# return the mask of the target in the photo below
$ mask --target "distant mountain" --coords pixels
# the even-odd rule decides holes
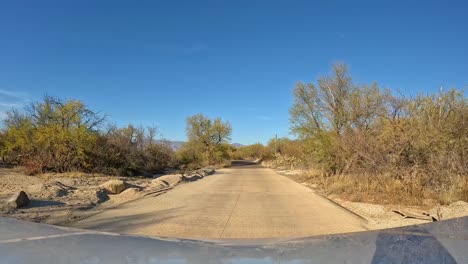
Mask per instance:
[[[231,145],[236,148],[239,148],[245,146],[243,144],[237,143],[232,143]]]
[[[180,141],[169,141],[174,151],[176,151],[181,148],[181,146],[186,142]]]
[[[166,142],[169,143],[173,150],[176,151],[181,148],[182,144],[186,143],[183,141],[177,141],[161,140],[157,140],[158,143]]]

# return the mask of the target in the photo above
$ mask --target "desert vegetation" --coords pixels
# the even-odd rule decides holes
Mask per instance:
[[[294,102],[290,109],[291,132],[297,137],[293,140],[281,139],[274,144],[275,139],[271,140],[267,146],[257,145],[247,146],[238,150],[238,155],[246,157],[252,156],[274,161],[277,166],[296,167],[306,168],[309,172],[308,180],[316,183],[326,192],[348,196],[354,200],[376,201],[390,203],[423,204],[440,203],[444,204],[459,200],[468,201],[468,111],[467,100],[462,91],[457,89],[443,90],[436,94],[425,94],[412,97],[393,93],[388,89],[380,88],[377,83],[361,85],[353,82],[346,65],[338,64],[333,66],[332,75],[320,77],[316,83],[298,83],[293,92]]]
[[[188,140],[177,153],[177,160],[181,169],[190,169],[217,164],[222,164],[230,160],[234,148],[229,143],[232,130],[231,125],[227,122],[223,122],[221,118],[211,119],[201,114],[197,114],[187,118],[187,124],[186,129]]]
[[[187,133],[189,140],[177,153],[168,142],[159,138],[157,128],[129,125],[125,127],[118,127],[107,123],[104,116],[94,111],[78,100],[63,100],[46,95],[41,101],[32,103],[22,111],[18,110],[9,111],[0,134],[0,154],[5,165],[23,166],[28,174],[35,174],[47,172],[71,172],[100,173],[114,175],[130,176],[161,172],[168,168],[179,169],[196,169],[203,166],[221,163],[230,158],[231,148],[229,144],[231,128],[228,122],[222,122],[220,118],[212,120],[200,114],[187,118]]]
[[[273,138],[265,145],[258,143],[235,149],[230,143],[232,128],[229,122],[199,114],[188,117],[186,121],[187,142],[175,151],[170,143],[158,137],[157,128],[130,125],[122,127],[110,125],[103,115],[94,111],[78,100],[66,100],[45,96],[41,101],[32,103],[23,110],[13,110],[7,113],[0,135],[0,154],[5,165],[23,166],[29,175],[47,172],[69,172],[73,171],[126,176],[152,174],[171,168],[184,172],[212,165],[227,164],[230,159],[246,158],[267,161],[272,166],[307,170],[307,181],[313,182],[328,193],[347,196],[356,201],[375,201],[387,203],[424,204],[440,203],[445,204],[459,200],[468,201],[468,126],[467,122],[468,110],[467,101],[461,89],[441,90],[437,93],[409,96],[379,87],[377,83],[367,84],[358,84],[353,81],[346,65],[338,64],[333,66],[331,74],[320,78],[314,83],[298,83],[293,92],[294,102],[290,109],[290,129],[295,138]]]

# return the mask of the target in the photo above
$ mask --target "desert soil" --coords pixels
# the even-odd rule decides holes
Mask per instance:
[[[307,172],[299,170],[278,169],[278,173],[305,186],[326,197],[332,201],[360,216],[365,219],[365,227],[372,230],[391,228],[411,225],[422,224],[430,222],[468,216],[468,203],[463,201],[458,201],[449,205],[436,205],[431,207],[425,206],[408,206],[396,204],[376,204],[370,203],[349,201],[338,195],[325,195],[318,189],[316,185],[307,181]]]
[[[29,176],[21,173],[19,169],[0,168],[0,210],[0,216],[7,217],[11,217],[22,220],[46,223],[51,224],[65,224],[76,220],[99,212],[96,207],[99,205],[99,209],[107,208],[142,197],[153,192],[151,183],[153,179],[140,177],[130,178],[111,176],[76,173],[54,174],[45,174],[34,176]],[[5,205],[6,200],[19,191],[25,191],[32,202],[27,207],[15,209]],[[125,180],[127,184],[127,190],[118,195],[107,194],[100,185],[110,180],[116,180]]]

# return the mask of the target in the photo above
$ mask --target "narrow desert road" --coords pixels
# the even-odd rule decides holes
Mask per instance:
[[[142,199],[119,206],[75,223],[74,227],[93,229],[112,232],[153,236],[205,239],[234,238],[287,238],[336,233],[359,231],[365,230],[361,224],[361,220],[352,214],[316,194],[311,190],[276,173],[272,170],[256,165],[241,163],[230,168],[220,170],[215,174],[198,181],[180,185],[167,193],[159,196]]]

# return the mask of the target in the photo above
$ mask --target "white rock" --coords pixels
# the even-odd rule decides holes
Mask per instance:
[[[110,180],[100,185],[100,187],[104,188],[104,190],[110,194],[118,194],[125,190],[126,188],[126,184],[124,181],[120,180]]]

